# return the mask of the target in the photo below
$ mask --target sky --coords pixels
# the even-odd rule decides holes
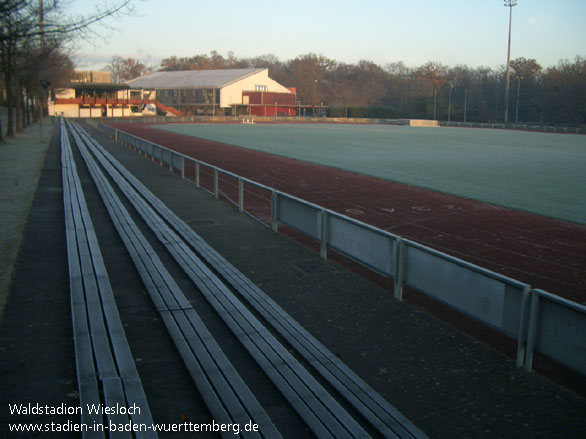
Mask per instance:
[[[462,64],[472,67],[486,66],[493,68],[506,64],[509,11],[502,0],[458,0],[446,1],[418,0],[414,1],[400,0],[298,0],[292,1],[270,0],[134,0],[135,15],[108,21],[108,28],[96,27],[102,38],[92,38],[91,42],[81,41],[76,44],[74,60],[78,69],[100,70],[115,56],[136,58],[147,66],[157,66],[163,58],[175,55],[179,57],[207,54],[214,50],[226,57],[230,50],[238,59],[272,54],[285,61],[310,52],[350,64],[363,60],[372,61],[382,66],[401,61],[409,67],[416,67],[428,61],[437,61],[449,66]],[[511,59],[522,57],[535,59],[544,67],[554,66],[562,59],[573,60],[577,55],[586,56],[586,0],[519,0],[512,12]],[[77,14],[92,13],[97,2],[92,0],[72,0],[68,9]]]

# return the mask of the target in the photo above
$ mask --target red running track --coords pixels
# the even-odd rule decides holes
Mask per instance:
[[[117,124],[117,128],[250,179],[421,243],[462,259],[577,302],[586,304],[586,226],[540,216],[416,187],[247,149],[151,128],[147,125],[131,124]]]

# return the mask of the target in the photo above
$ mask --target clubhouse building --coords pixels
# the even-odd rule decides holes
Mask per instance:
[[[123,84],[116,84],[103,81],[94,81],[92,75],[82,75],[80,79],[72,81],[70,89],[57,90],[49,104],[50,114],[68,117],[119,117],[161,114],[170,115],[198,115],[294,116],[300,114],[305,108],[297,99],[295,88],[288,88],[271,79],[267,68],[253,69],[198,70],[183,71],[157,72],[134,79]]]

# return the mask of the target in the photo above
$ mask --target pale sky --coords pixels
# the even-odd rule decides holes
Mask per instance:
[[[135,58],[147,65],[158,65],[161,59],[174,55],[179,57],[206,54],[215,49],[225,57],[230,50],[239,58],[272,54],[285,61],[307,53],[323,54],[340,62],[355,63],[364,58],[383,66],[391,62],[403,61],[408,67],[416,67],[428,61],[437,61],[450,66],[459,65],[495,67],[506,64],[509,10],[501,0],[458,0],[446,1],[418,0],[353,0],[300,0],[290,1],[268,0],[135,0],[136,15],[110,23],[116,28],[104,32],[105,41],[95,40],[95,48],[85,42],[78,44],[75,61],[79,69],[101,69],[116,55]],[[511,60],[518,57],[533,58],[544,67],[556,65],[560,59],[573,60],[576,55],[586,56],[586,0],[519,0],[513,11]],[[71,10],[80,13],[90,13],[97,1],[91,0],[72,0]]]

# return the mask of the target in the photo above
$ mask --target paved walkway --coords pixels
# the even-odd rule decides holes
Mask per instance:
[[[31,126],[22,133],[12,138],[5,138],[5,142],[0,144],[0,286],[0,318],[9,289],[12,272],[22,237],[25,222],[29,212],[41,170],[43,160],[49,144],[52,122],[45,120],[43,141],[41,141],[41,127],[38,123]],[[2,129],[5,130],[5,122],[3,118]]]
[[[527,374],[506,357],[410,305],[394,301],[390,293],[330,262],[326,262],[300,245],[261,226],[232,208],[125,148],[98,136],[102,144],[152,191],[208,242],[260,287],[408,418],[432,438],[586,438],[586,399],[567,390],[536,374]],[[77,399],[68,300],[67,273],[61,200],[58,138],[54,136],[45,161],[14,272],[12,288],[0,332],[0,437],[8,424],[20,419],[8,413],[7,404],[21,402],[75,405]],[[165,347],[166,334],[123,247],[83,166],[78,162],[80,175],[127,335],[155,420],[159,422],[203,421],[209,418],[176,352]],[[293,437],[286,428],[295,429],[294,421],[278,419],[285,437]],[[281,414],[281,404],[275,401],[271,414]]]

